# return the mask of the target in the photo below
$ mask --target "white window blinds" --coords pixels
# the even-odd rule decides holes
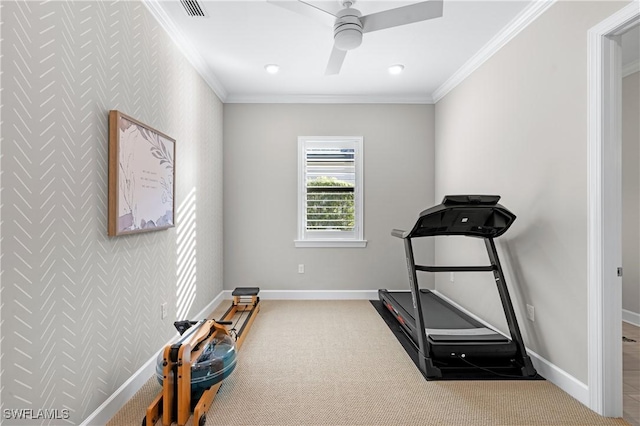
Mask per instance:
[[[344,231],[352,231],[355,226],[355,208],[354,203],[355,181],[355,148],[318,148],[310,147],[305,149],[306,165],[306,197],[305,218],[307,231],[325,231],[329,230]]]
[[[362,137],[299,137],[299,180],[298,235],[297,246],[331,246],[326,242],[333,242],[335,246],[364,246],[362,224]],[[352,244],[356,240],[360,244]],[[322,242],[316,245],[312,242]]]

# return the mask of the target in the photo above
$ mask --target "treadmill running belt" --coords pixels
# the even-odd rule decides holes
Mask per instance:
[[[428,290],[421,289],[420,293],[423,316],[427,334],[434,341],[457,341],[461,340],[470,341],[501,342],[509,342],[504,336],[486,327],[481,323],[461,312]],[[411,293],[403,291],[387,292],[388,297],[395,301],[395,307],[400,307],[404,310],[403,314],[415,325],[415,319],[413,315],[413,307]]]

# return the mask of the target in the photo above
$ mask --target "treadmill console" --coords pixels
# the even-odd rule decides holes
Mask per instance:
[[[497,195],[446,195],[443,199],[442,204],[447,206],[458,205],[496,205],[501,197]]]
[[[459,235],[484,238],[489,237],[493,238],[502,235],[512,224],[516,216],[504,207],[498,203],[500,196],[494,195],[446,195],[441,204],[421,212],[420,216],[414,227],[406,237],[410,238],[443,235]]]

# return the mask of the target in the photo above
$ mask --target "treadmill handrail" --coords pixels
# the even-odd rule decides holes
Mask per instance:
[[[391,235],[398,238],[405,239],[408,235],[409,233],[403,230],[398,229],[394,229],[391,231]]]
[[[435,266],[415,265],[416,270],[424,271],[429,272],[490,272],[496,270],[496,267],[492,265],[484,266]]]

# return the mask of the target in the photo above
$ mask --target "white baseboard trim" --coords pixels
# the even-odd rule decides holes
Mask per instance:
[[[622,319],[623,321],[633,325],[638,326],[640,327],[640,314],[638,313],[623,309],[622,312]]]
[[[378,299],[378,290],[260,290],[259,296],[261,300],[369,300]],[[225,299],[231,299],[232,290],[223,290]]]
[[[80,424],[81,426],[100,425],[106,424],[133,396],[149,379],[153,375],[155,371],[156,360],[159,353],[167,345],[175,341],[179,336],[176,331],[176,335],[164,345],[147,361],[126,381],[90,415]],[[193,317],[193,319],[201,319],[205,318],[225,300],[225,293],[223,290],[219,295],[212,300],[209,304]],[[141,412],[141,418],[145,414]]]
[[[378,290],[260,290],[260,298],[264,300],[367,300],[378,299]],[[228,292],[230,297],[231,291]]]
[[[589,390],[587,385],[557,366],[531,350],[526,349],[538,373],[546,379],[557,386],[564,391],[587,407],[589,407]]]
[[[560,388],[589,408],[589,391],[588,386],[565,371],[531,350],[527,348],[527,351],[538,373],[546,379]],[[502,334],[506,337],[511,338],[495,327],[442,294],[435,290],[431,291],[463,312],[492,329]]]

